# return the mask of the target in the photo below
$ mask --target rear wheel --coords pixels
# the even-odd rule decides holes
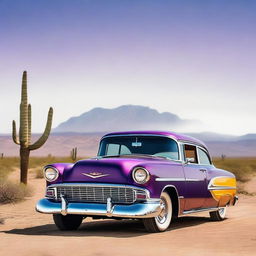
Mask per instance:
[[[220,208],[216,211],[211,212],[209,213],[210,215],[211,220],[216,221],[221,221],[225,219],[227,209],[227,205],[226,207],[222,207]]]
[[[171,222],[172,218],[172,202],[170,197],[168,193],[167,192],[163,192],[162,191],[160,204],[162,209],[160,213],[157,217],[151,218],[147,218],[143,219],[143,223],[148,232],[162,232],[166,230],[169,226]]]
[[[53,219],[55,223],[55,225],[59,228],[57,229],[64,230],[74,230],[79,229],[77,228],[81,225],[83,218],[83,216],[79,215],[68,215],[64,216],[60,214],[55,214],[53,215]]]

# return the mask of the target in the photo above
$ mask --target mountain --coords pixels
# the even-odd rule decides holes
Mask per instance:
[[[193,120],[184,120],[172,113],[167,112],[161,113],[154,109],[149,108],[149,107],[133,105],[124,105],[113,109],[95,108],[76,117],[73,117],[62,123],[53,130],[54,133],[71,132],[81,133],[98,132],[118,131],[123,130],[148,130],[152,129],[157,130],[166,130],[183,129],[186,127],[191,126],[200,122]]]
[[[240,135],[239,140],[256,140],[256,134],[247,134],[245,135],[241,136]]]
[[[199,133],[187,133],[187,135],[191,136],[203,141],[222,141],[220,142],[229,141],[235,141],[240,139],[240,137],[242,141],[243,140],[242,136],[229,135],[225,134],[221,134],[210,132],[203,132]]]

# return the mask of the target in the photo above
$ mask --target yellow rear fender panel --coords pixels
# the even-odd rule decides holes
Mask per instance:
[[[236,178],[234,177],[220,176],[219,177],[215,177],[210,180],[208,187],[208,189],[211,193],[214,199],[218,202],[218,206],[220,207],[225,206],[233,202],[237,191],[236,180]]]

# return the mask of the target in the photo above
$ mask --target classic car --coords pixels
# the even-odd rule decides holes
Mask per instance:
[[[36,206],[36,210],[42,213],[53,214],[53,219],[57,227],[61,230],[72,230],[77,229],[86,217],[98,218],[133,219],[141,219],[146,229],[150,232],[158,232],[165,231],[170,225],[173,219],[186,214],[204,211],[208,211],[212,220],[219,221],[225,219],[227,206],[235,204],[237,200],[236,191],[236,177],[230,172],[216,168],[213,164],[206,146],[203,142],[191,137],[171,132],[151,131],[134,131],[132,132],[119,132],[107,134],[101,138],[97,157],[78,161],[74,163],[60,163],[50,164],[44,167],[44,176],[47,182],[45,198],[41,199]]]

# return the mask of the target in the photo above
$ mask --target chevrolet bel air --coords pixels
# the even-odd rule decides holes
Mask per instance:
[[[74,164],[70,163],[60,163],[50,164],[44,167],[44,176],[47,182],[45,198],[39,200],[36,206],[36,210],[41,213],[53,214],[53,219],[57,227],[61,230],[72,230],[77,229],[86,217],[98,218],[133,219],[141,219],[146,229],[150,232],[159,232],[167,230],[173,219],[185,214],[208,211],[212,220],[219,221],[225,219],[227,206],[234,205],[238,199],[236,195],[236,177],[228,171],[216,168],[213,164],[206,146],[203,142],[191,137],[171,132],[149,131],[134,131],[132,132],[118,132],[105,135],[101,140],[97,157],[79,161]]]

